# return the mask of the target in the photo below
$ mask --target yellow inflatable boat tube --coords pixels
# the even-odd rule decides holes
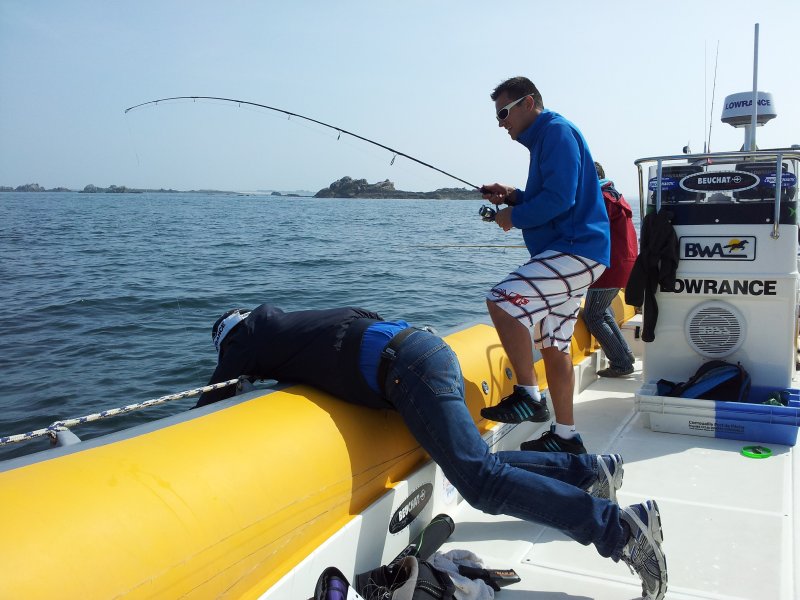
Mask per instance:
[[[324,541],[427,459],[396,413],[353,406],[304,385],[256,392],[112,435],[0,464],[0,526],[5,540],[0,551],[0,599],[63,598],[256,598]],[[459,357],[465,379],[467,404],[480,430],[492,425],[479,417],[480,407],[494,404],[512,389],[510,366],[492,326],[476,325],[445,337]],[[591,342],[580,322],[572,354],[579,362]]]

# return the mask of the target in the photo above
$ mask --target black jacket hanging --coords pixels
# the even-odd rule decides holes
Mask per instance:
[[[659,213],[651,212],[643,220],[641,234],[640,253],[635,262],[625,289],[625,302],[633,306],[643,307],[643,318],[642,341],[651,343],[655,338],[654,332],[658,316],[658,307],[655,296],[658,286],[671,290],[674,286],[679,258],[679,242],[672,223],[673,213],[662,209]]]

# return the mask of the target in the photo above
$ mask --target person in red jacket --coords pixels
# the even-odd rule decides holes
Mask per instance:
[[[633,373],[634,357],[617,324],[614,313],[610,307],[614,299],[626,285],[638,253],[637,237],[632,220],[632,209],[621,193],[616,190],[612,181],[606,179],[603,167],[597,161],[595,164],[610,222],[611,252],[611,265],[589,288],[584,301],[583,318],[589,331],[598,341],[609,361],[609,367],[598,371],[600,377],[624,377]]]

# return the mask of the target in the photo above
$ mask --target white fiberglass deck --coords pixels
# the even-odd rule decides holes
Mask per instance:
[[[669,577],[668,599],[691,598],[780,600],[800,599],[797,515],[800,472],[794,448],[767,443],[774,455],[767,459],[750,459],[739,454],[744,442],[695,436],[653,432],[642,425],[643,417],[634,410],[635,391],[641,386],[639,362],[635,376],[627,379],[599,379],[587,387],[576,400],[576,420],[588,451],[596,453],[619,453],[624,457],[625,478],[617,497],[622,507],[649,498],[657,499],[662,516]],[[509,517],[485,515],[462,502],[451,512],[457,529],[442,549],[467,548],[482,558],[488,568],[514,568],[523,581],[499,591],[499,599],[624,599],[641,597],[639,580],[621,563],[616,564],[598,555],[593,546],[585,548],[556,531]]]

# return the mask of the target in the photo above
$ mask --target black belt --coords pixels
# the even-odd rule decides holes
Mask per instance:
[[[395,334],[382,351],[377,373],[377,379],[378,385],[381,390],[385,390],[386,381],[390,365],[397,356],[397,351],[407,337],[417,331],[423,330],[415,327],[409,327]]]

